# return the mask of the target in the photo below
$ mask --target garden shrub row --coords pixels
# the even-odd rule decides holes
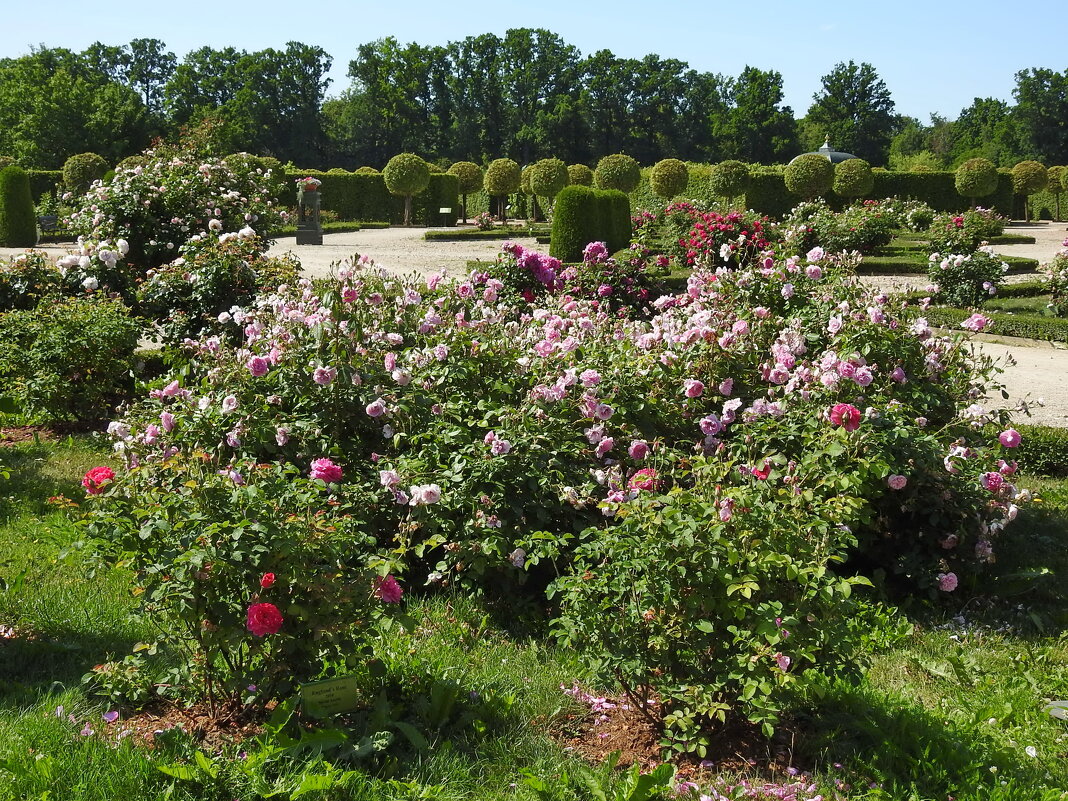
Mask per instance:
[[[1017,452],[1017,459],[1022,469],[1031,474],[1052,477],[1068,477],[1068,429],[1048,426],[1019,424],[1016,427],[1023,437]]]
[[[548,226],[526,227],[520,227],[509,225],[486,230],[472,229],[442,230],[433,230],[424,232],[424,239],[431,241],[502,240],[517,237],[524,237],[537,236],[544,239],[550,231]]]
[[[389,194],[382,173],[369,174],[311,171],[287,172],[291,194],[281,199],[284,205],[296,206],[296,180],[308,176],[320,179],[321,209],[335,212],[341,220],[376,221],[398,224],[403,221],[404,199]],[[430,226],[453,226],[460,215],[459,182],[455,176],[444,173],[432,173],[426,190],[413,198],[412,217],[415,224]],[[453,209],[448,215],[440,215],[439,208]]]
[[[926,274],[928,270],[928,262],[925,254],[917,251],[915,256],[910,255],[909,251],[902,250],[888,255],[865,256],[862,262],[856,269],[858,274],[873,275]],[[1023,274],[1036,272],[1039,265],[1037,260],[1023,257],[1007,256],[999,254],[999,258],[1009,265],[1008,274]]]

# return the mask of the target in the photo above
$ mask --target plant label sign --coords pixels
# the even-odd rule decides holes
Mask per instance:
[[[349,676],[302,684],[300,689],[302,702],[307,712],[312,716],[321,718],[336,715],[355,710],[358,705],[359,697],[356,677]]]

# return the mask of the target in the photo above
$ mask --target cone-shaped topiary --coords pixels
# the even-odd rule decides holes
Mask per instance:
[[[480,166],[472,162],[462,161],[451,165],[448,172],[457,177],[459,184],[459,190],[462,201],[461,206],[462,220],[466,225],[467,219],[467,195],[478,191],[483,188],[484,174]]]
[[[745,163],[737,160],[726,160],[712,167],[710,178],[710,189],[714,194],[728,199],[728,205],[732,205],[734,198],[745,194],[749,187],[751,180],[751,174],[749,166]]]
[[[868,162],[859,158],[851,158],[843,161],[834,166],[833,192],[841,197],[848,199],[864,197],[870,194],[874,186],[874,176]]]
[[[668,200],[684,192],[687,187],[689,179],[688,167],[681,160],[670,158],[657,162],[650,171],[649,180],[652,191],[658,196]]]
[[[33,247],[37,241],[36,221],[28,174],[18,166],[10,166],[0,170],[0,246],[20,248],[25,247]]]
[[[569,185],[574,185],[593,186],[594,176],[593,170],[584,164],[573,164],[567,167],[569,178]]]
[[[574,262],[581,261],[584,248],[591,242],[598,240],[598,227],[599,207],[597,193],[592,188],[580,185],[573,185],[564,188],[557,196],[550,243],[550,255],[564,262]]]
[[[510,158],[501,158],[493,161],[487,168],[484,179],[484,187],[487,194],[498,198],[498,209],[501,222],[505,221],[507,196],[519,190],[521,183],[521,170],[519,164]]]
[[[785,185],[789,191],[800,196],[805,200],[810,200],[826,194],[832,188],[834,176],[834,170],[830,160],[820,154],[810,153],[796,157],[787,167],[784,172]]]
[[[411,227],[411,214],[412,196],[421,193],[429,185],[430,177],[430,167],[422,158],[415,154],[409,153],[404,153],[393,157],[387,164],[383,171],[383,177],[387,188],[391,194],[403,196],[405,200],[404,225]]]
[[[958,167],[955,177],[955,186],[958,193],[968,199],[973,206],[977,198],[984,197],[994,192],[997,187],[998,177],[995,165],[990,161],[984,158],[973,158],[964,162]]]
[[[1017,194],[1025,197],[1025,218],[1028,222],[1031,218],[1029,203],[1030,196],[1047,188],[1049,181],[1049,173],[1046,167],[1037,161],[1027,160],[1018,163],[1013,167],[1011,172],[1013,191]]]
[[[636,160],[626,154],[614,154],[603,157],[599,162],[594,172],[594,185],[600,189],[615,189],[628,193],[636,189],[640,181],[640,168]]]
[[[82,194],[86,192],[94,180],[102,178],[108,170],[108,165],[102,157],[94,153],[75,154],[68,158],[63,167],[63,180],[67,189],[76,194]]]

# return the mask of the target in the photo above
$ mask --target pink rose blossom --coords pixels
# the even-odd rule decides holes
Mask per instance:
[[[981,476],[980,481],[981,485],[990,492],[995,493],[1000,491],[1004,483],[1004,478],[1000,472],[986,472]]]
[[[654,491],[658,490],[660,484],[657,471],[653,468],[645,468],[636,472],[631,478],[628,485],[632,489],[647,491]]]
[[[328,385],[336,378],[337,373],[337,369],[333,367],[317,367],[313,373],[313,379],[315,383],[323,386]]]
[[[633,440],[628,449],[628,453],[631,459],[638,461],[646,458],[650,450],[648,444],[643,440]]]
[[[322,458],[312,461],[309,475],[313,479],[321,480],[327,483],[337,483],[341,481],[342,475],[342,469],[329,458]]]
[[[1017,430],[1011,428],[1002,432],[999,436],[999,441],[1001,445],[1007,448],[1016,448],[1022,443],[1022,437]]]
[[[267,359],[261,356],[254,356],[247,363],[247,368],[253,377],[261,377],[269,371],[269,363]]]
[[[161,414],[160,418],[162,427],[165,432],[170,433],[175,428],[175,417],[172,413],[164,411]]]
[[[596,450],[596,454],[598,458],[603,458],[614,446],[614,439],[611,437],[604,437],[598,444]]]
[[[88,493],[92,495],[97,495],[103,492],[107,484],[113,481],[115,476],[114,472],[110,467],[104,466],[98,466],[87,471],[84,475],[81,483]]]
[[[848,432],[856,431],[859,428],[862,417],[861,412],[854,406],[850,404],[840,403],[834,406],[830,412],[830,420],[833,425],[842,427]]]
[[[888,477],[887,483],[890,488],[895,491],[903,489],[907,484],[907,479],[905,475],[895,474]]]
[[[684,393],[687,398],[695,398],[699,397],[703,394],[705,387],[704,383],[699,380],[693,379],[686,379],[684,382]]]
[[[938,574],[938,585],[940,590],[944,592],[952,592],[958,587],[958,578],[955,573],[949,572],[951,573],[942,573]]]
[[[383,415],[386,411],[386,403],[380,398],[369,404],[368,404],[365,410],[367,414],[373,418],[377,418]]]

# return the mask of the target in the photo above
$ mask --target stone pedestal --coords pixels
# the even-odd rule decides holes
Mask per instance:
[[[323,235],[320,220],[320,196],[318,191],[302,189],[298,191],[298,203],[299,217],[296,235],[296,245],[323,245]]]

